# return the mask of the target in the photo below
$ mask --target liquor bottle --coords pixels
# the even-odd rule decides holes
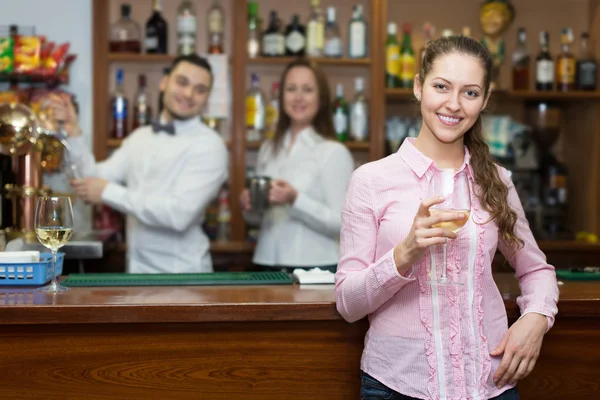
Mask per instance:
[[[562,30],[561,41],[561,53],[557,56],[556,65],[556,74],[557,90],[562,91],[570,91],[575,90],[576,59],[571,51],[570,47],[573,40],[573,34],[572,29],[566,28]]]
[[[350,139],[356,141],[366,141],[368,138],[368,104],[364,90],[364,79],[360,77],[355,79],[355,95],[350,107]]]
[[[146,24],[146,37],[145,41],[146,49],[146,53],[155,54],[168,54],[168,24],[162,16],[161,13],[162,8],[161,4],[161,0],[154,0],[153,7],[153,12]]]
[[[247,37],[247,52],[249,58],[256,58],[260,53],[260,36],[258,14],[258,5],[256,1],[249,1],[247,4],[247,20],[248,24]]]
[[[146,89],[146,76],[141,73],[138,77],[138,91],[134,108],[132,130],[133,131],[139,127],[149,125],[152,117],[151,113],[151,109]]]
[[[307,37],[306,52],[309,57],[320,57],[323,55],[324,39],[324,24],[323,17],[320,5],[320,0],[311,0],[311,14],[307,26]]]
[[[512,58],[512,90],[529,90],[530,86],[529,82],[531,57],[526,45],[526,32],[525,28],[519,28],[518,33],[518,44]]]
[[[412,46],[411,33],[411,24],[405,23],[403,27],[403,32],[404,32],[402,45],[400,51],[400,63],[399,67],[400,81],[400,86],[403,88],[412,88],[414,83],[415,71],[415,53]]]
[[[131,5],[127,4],[121,4],[121,18],[110,27],[111,35],[109,46],[110,52],[126,52],[141,53],[141,31],[139,25],[131,19]]]
[[[111,100],[112,111],[111,137],[121,139],[125,138],[129,134],[127,121],[128,119],[128,101],[124,93],[123,78],[123,69],[117,69],[116,74],[116,88],[112,96],[112,102]]]
[[[361,4],[356,4],[353,8],[353,16],[349,23],[348,32],[348,58],[363,58],[367,57],[367,27],[363,15],[363,9]]]
[[[549,34],[545,31],[540,31],[540,51],[536,59],[536,89],[540,91],[551,91],[554,87],[554,64],[553,59],[549,51]]]
[[[177,9],[177,36],[178,40],[177,53],[180,55],[196,54],[196,17],[194,8],[191,1],[187,0],[182,0]]]
[[[594,91],[597,87],[597,61],[590,50],[589,41],[589,35],[586,31],[581,34],[580,51],[580,56],[577,62],[577,88],[580,90],[585,90]]]
[[[265,137],[265,139],[271,139],[275,136],[276,128],[279,118],[279,82],[273,82],[272,86],[271,97],[266,109]]]
[[[462,36],[465,37],[471,38],[472,36],[471,32],[471,28],[468,26],[464,26],[462,29]]]
[[[387,29],[386,52],[386,73],[385,75],[387,88],[400,88],[400,47],[397,38],[397,28],[396,23],[390,22]]]
[[[208,40],[208,54],[220,54],[224,53],[224,12],[219,0],[213,0],[212,5],[207,14]]]
[[[306,31],[304,26],[300,24],[300,20],[298,15],[293,15],[291,22],[286,28],[285,39],[286,55],[291,56],[301,56],[305,55],[306,45]]]
[[[342,84],[338,83],[336,86],[336,97],[333,103],[333,123],[335,132],[337,137],[340,142],[344,142],[348,140],[348,122],[349,116],[348,109],[348,105],[344,97],[344,92]]]
[[[276,11],[271,11],[270,16],[269,25],[263,35],[262,46],[262,55],[268,57],[281,56],[285,55],[285,40],[282,32],[281,31],[281,22]]]
[[[260,82],[257,74],[252,73],[251,78],[251,85],[246,96],[246,112],[247,134],[247,139],[249,142],[253,142],[261,140],[265,129],[265,115],[266,111],[265,102],[265,97],[260,88]]]
[[[343,55],[342,42],[340,34],[339,27],[336,21],[336,9],[333,7],[327,7],[327,21],[325,29],[324,57],[342,57]]]
[[[422,65],[423,59],[425,55],[427,47],[435,35],[435,26],[428,22],[424,24],[423,29],[424,44],[420,51],[419,64],[419,71],[422,67]]]

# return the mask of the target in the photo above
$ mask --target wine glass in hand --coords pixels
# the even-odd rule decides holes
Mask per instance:
[[[428,197],[435,196],[442,196],[444,201],[429,208],[429,213],[433,215],[445,212],[457,212],[463,214],[463,218],[454,221],[442,222],[433,226],[451,230],[452,232],[457,233],[467,222],[469,218],[471,208],[469,183],[467,174],[465,170],[455,173],[454,169],[442,169],[433,175],[429,184]],[[437,272],[436,268],[432,266],[430,273],[430,284],[461,284],[458,282],[453,282],[449,280],[447,276],[446,243],[442,245],[443,262],[440,279],[437,278]]]
[[[39,241],[52,252],[52,282],[48,285],[37,290],[52,293],[62,292],[70,289],[59,284],[55,273],[56,257],[57,250],[66,244],[70,239],[72,235],[74,223],[73,211],[71,201],[69,197],[39,197],[37,205],[35,219],[35,231]]]

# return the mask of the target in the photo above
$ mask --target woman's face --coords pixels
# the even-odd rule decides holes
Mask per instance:
[[[417,78],[415,88],[415,94],[421,98],[421,111],[423,119],[424,133],[432,135],[439,141],[447,144],[462,140],[465,133],[473,126],[487,102],[485,94],[485,72],[479,61],[474,57],[458,53],[452,53],[440,57],[435,60],[432,67],[421,86]]]
[[[319,94],[317,82],[314,72],[308,67],[298,66],[300,67],[294,67],[288,71],[283,88],[283,110],[289,117],[291,121],[291,125],[304,126],[311,125],[319,109]]]

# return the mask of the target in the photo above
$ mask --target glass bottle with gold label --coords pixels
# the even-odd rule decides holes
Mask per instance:
[[[279,82],[273,82],[272,86],[271,97],[270,101],[266,108],[265,139],[272,139],[275,134],[276,128],[279,118]]]
[[[260,88],[260,82],[257,74],[252,73],[251,78],[251,85],[246,96],[246,113],[247,135],[247,141],[254,142],[261,140],[265,127],[265,98]]]
[[[400,49],[397,37],[397,27],[395,23],[389,23],[387,28],[388,34],[386,42],[386,71],[385,76],[387,88],[399,88],[400,86],[399,74],[400,62]]]
[[[311,15],[307,25],[307,35],[306,52],[309,57],[320,57],[323,55],[324,39],[324,21],[320,5],[320,0],[312,0],[311,2],[312,6]]]
[[[556,65],[556,74],[557,90],[562,91],[571,91],[575,89],[576,59],[571,51],[570,47],[573,40],[573,33],[571,28],[566,28],[562,30],[561,41],[562,46],[561,53],[557,56]]]
[[[220,4],[220,0],[213,0],[213,3],[207,14],[208,38],[208,53],[213,54],[220,54],[224,53],[224,11]]]
[[[404,31],[402,46],[400,50],[400,86],[403,88],[411,88],[413,87],[415,72],[415,53],[412,46],[411,33],[411,24],[405,23],[403,27],[403,33]]]

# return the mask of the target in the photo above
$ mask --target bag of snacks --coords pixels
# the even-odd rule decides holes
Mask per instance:
[[[0,37],[0,73],[3,73],[7,74],[13,72],[14,46],[13,37]]]

